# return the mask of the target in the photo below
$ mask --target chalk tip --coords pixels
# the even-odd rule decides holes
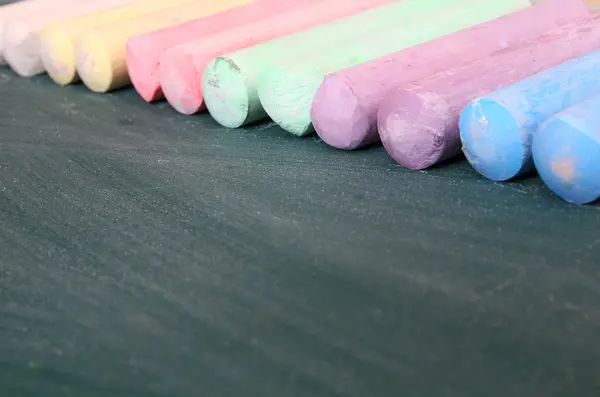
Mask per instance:
[[[250,107],[250,100],[248,90],[245,79],[237,65],[231,60],[225,57],[218,57],[210,62],[205,69],[202,75],[202,88],[204,95],[204,100],[207,108],[212,117],[220,124],[228,128],[238,128],[244,125],[248,119]]]
[[[552,118],[539,128],[533,138],[532,145],[533,160],[537,171],[541,178],[551,191],[564,200],[573,203],[582,205],[594,202],[600,198],[600,142],[582,130],[576,127],[577,123],[570,123],[568,117],[559,116]]]
[[[448,144],[448,133],[453,127],[453,120],[447,117],[451,112],[451,107],[444,99],[434,94],[422,95],[406,89],[399,89],[382,101],[378,108],[377,124],[380,137],[385,149],[396,162],[406,168],[413,170],[421,170],[431,167],[455,153],[455,148]]]
[[[19,20],[12,20],[7,23],[5,31],[4,40],[5,45],[4,54],[6,62],[15,73],[22,77],[31,77],[44,72],[43,66],[39,57],[38,36],[37,32],[33,31],[26,22]]]
[[[21,43],[10,47],[5,51],[5,59],[12,70],[21,77],[32,77],[44,72],[44,68],[37,54],[33,53],[32,49],[25,43]]]
[[[82,37],[77,44],[76,49],[76,69],[80,78],[87,87],[93,92],[102,93],[108,92],[112,87],[113,73],[110,52],[102,38],[95,33],[91,33]]]
[[[149,103],[164,99],[164,96],[162,91],[158,73],[158,65],[150,63],[143,58],[144,48],[138,44],[135,37],[127,40],[126,51],[126,64],[128,73],[131,83],[142,99]]]
[[[178,112],[182,114],[189,115],[195,114],[204,109],[204,103],[201,79],[202,75],[194,63],[193,56],[184,49],[176,46],[166,51],[161,59],[158,73],[162,91],[169,104]]]
[[[520,127],[516,119],[502,103],[484,97],[473,100],[462,110],[459,121],[459,127],[463,153],[476,171],[488,179],[495,181],[507,181],[519,175],[528,170],[528,163],[530,148],[527,131]]]
[[[9,67],[20,77],[32,77],[38,74],[36,69],[32,66],[30,62],[26,59],[27,55],[20,50],[17,46],[13,46],[5,50],[5,58]]]
[[[311,118],[315,129],[319,137],[326,143],[335,148],[345,150],[353,150],[362,146],[368,135],[373,135],[379,138],[376,132],[376,119],[370,120],[351,86],[344,77],[330,75],[325,78],[314,97],[311,109]]]
[[[296,136],[305,136],[315,131],[311,121],[310,108],[315,94],[322,80],[322,77],[296,73],[283,67],[277,66],[272,66],[263,71],[258,81],[257,88],[258,95],[262,105],[268,116],[284,130]]]
[[[56,25],[51,25],[42,31],[40,35],[40,52],[42,61],[47,73],[54,82],[61,86],[65,86],[77,82],[78,78],[76,67],[75,44],[72,38],[64,28]]]

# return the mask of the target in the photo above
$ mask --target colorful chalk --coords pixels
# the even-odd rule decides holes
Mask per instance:
[[[123,87],[130,84],[126,63],[126,44],[129,37],[147,33],[220,12],[252,2],[252,0],[196,0],[167,9],[153,12],[136,18],[119,21],[101,26],[86,32],[78,41],[76,48],[76,68],[80,78],[90,90],[101,93]]]
[[[410,169],[423,169],[454,156],[460,152],[460,141],[458,125],[460,111],[472,99],[486,94],[568,60],[590,52],[600,47],[600,26],[597,15],[594,19],[588,19],[571,24],[497,52],[463,66],[440,73],[398,89],[381,102],[378,111],[378,128],[382,142],[393,159],[403,166]]]
[[[175,26],[130,38],[127,43],[126,60],[129,76],[133,85],[142,98],[148,102],[164,99],[164,95],[161,89],[158,71],[161,59],[166,50],[171,47],[232,29],[238,29],[242,26],[263,20],[282,13],[308,6],[322,0],[258,0],[258,1],[207,17],[195,20]]]
[[[43,29],[40,34],[40,45],[41,59],[48,74],[57,84],[64,86],[79,81],[76,69],[76,43],[78,39],[84,32],[103,25],[138,17],[149,13],[187,3],[190,0],[170,0],[166,2],[162,0],[138,0],[122,6],[78,16],[50,24]]]
[[[552,115],[600,91],[600,51],[595,51],[589,54],[569,61],[481,97],[472,100],[461,113],[459,125],[463,151],[471,164],[478,172],[487,178],[496,181],[505,181],[532,170],[533,164],[531,149],[531,139],[538,126]]]
[[[40,48],[40,31],[50,23],[74,16],[96,11],[124,4],[131,0],[100,0],[90,1],[72,0],[70,1],[60,1],[55,8],[40,10],[32,14],[20,16],[6,21],[3,34],[4,48],[4,57],[9,66],[18,74],[23,77],[30,77],[44,72],[45,69],[41,59]]]
[[[387,56],[327,75],[314,97],[310,115],[315,129],[322,140],[333,147],[346,150],[352,150],[376,142],[380,140],[377,128],[377,110],[380,102],[391,92],[405,83],[422,79],[442,71],[460,66],[519,42],[529,39],[566,24],[590,16],[582,0],[547,0],[541,3],[501,17],[407,49]]]
[[[4,32],[4,26],[5,22],[11,19],[39,12],[50,8],[60,7],[60,0],[21,0],[16,2],[2,5],[0,8],[0,65],[7,65],[6,61],[3,54],[4,50],[3,38]]]
[[[452,7],[461,7],[462,0],[438,0],[425,2],[418,0],[406,0],[387,5],[291,35],[274,40],[220,57],[210,63],[203,73],[202,86],[205,93],[205,101],[210,113],[217,122],[226,127],[235,128],[268,117],[258,98],[257,81],[260,75],[267,67],[292,58],[299,58],[304,54],[326,51],[337,43],[353,40],[360,43],[360,38],[369,32],[393,27],[416,18],[422,18],[429,12],[443,7],[449,12]],[[515,5],[512,10],[520,8],[529,2],[499,0],[495,2]],[[363,47],[357,47],[357,51],[364,51]],[[381,40],[388,43],[395,40]]]
[[[557,195],[567,201],[578,204],[592,203],[600,198],[600,97],[599,93],[553,116],[543,124],[533,137],[532,147],[535,166],[544,183]]]
[[[361,12],[373,8],[397,1],[395,0],[323,0],[309,5],[305,4],[301,7],[215,35],[170,48],[161,58],[159,72],[162,90],[170,104],[179,112],[185,114],[192,114],[204,109],[204,101],[201,83],[201,77],[207,64],[217,56],[259,44]]]
[[[264,70],[258,81],[257,90],[262,106],[269,117],[285,130],[297,136],[304,136],[315,131],[312,124],[310,110],[315,95],[326,74],[369,61],[377,58],[471,26],[475,24],[493,19],[529,5],[528,1],[509,2],[505,1],[494,2],[477,0],[464,0],[459,3],[445,6],[431,2],[419,2],[418,6],[424,11],[420,16],[413,15],[397,25],[390,28],[370,32],[361,37],[312,53],[300,60],[295,58],[285,60]],[[394,37],[394,40],[382,40],[383,37]]]

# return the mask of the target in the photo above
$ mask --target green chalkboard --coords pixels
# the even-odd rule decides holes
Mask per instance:
[[[0,72],[0,396],[153,397],[588,397],[600,396],[600,206],[577,207],[557,199],[534,177],[503,185],[485,181],[462,160],[424,172],[409,172],[394,164],[380,146],[354,152],[333,151],[315,137],[296,139],[269,123],[240,130],[225,130],[205,115],[181,117],[164,104],[146,105],[131,89],[108,95],[92,94],[82,86],[58,88],[46,76],[21,80],[5,69]]]

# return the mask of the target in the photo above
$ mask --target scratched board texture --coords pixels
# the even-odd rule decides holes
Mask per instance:
[[[24,80],[4,69],[0,73],[0,397],[156,397],[524,397],[597,397],[600,393],[600,206],[571,206],[552,195],[535,177],[498,185],[481,178],[462,159],[425,172],[409,172],[394,164],[380,146],[353,152],[335,151],[314,137],[298,140],[268,122],[237,131],[223,129],[206,116],[180,116],[164,104],[147,105],[130,89],[107,95],[89,93],[82,85],[60,89],[44,76]]]

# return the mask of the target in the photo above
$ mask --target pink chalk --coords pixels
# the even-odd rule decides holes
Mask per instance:
[[[126,54],[127,69],[133,85],[142,98],[148,102],[159,100],[165,98],[160,86],[158,71],[161,57],[168,48],[210,35],[233,29],[238,29],[244,25],[260,21],[278,14],[302,8],[323,0],[259,0],[252,3],[225,11],[217,14],[146,34],[132,37],[128,40]]]
[[[401,165],[410,169],[423,169],[454,156],[459,152],[461,146],[458,125],[460,111],[470,100],[533,75],[570,59],[584,55],[600,47],[600,16],[595,16],[556,29],[537,37],[498,51],[470,63],[403,86],[392,93],[380,103],[377,118],[380,137],[388,153]]]
[[[326,76],[314,99],[311,110],[311,119],[318,134],[323,141],[336,148],[350,150],[379,141],[379,135],[377,131],[377,109],[382,99],[394,89],[405,83],[424,78],[445,70],[476,60],[508,46],[537,36],[550,30],[590,15],[584,3],[580,0],[548,0],[541,3],[490,21],[369,62],[364,63]]]
[[[303,30],[379,6],[391,3],[396,0],[321,0],[308,3],[290,10],[272,15],[245,25],[170,48],[165,53],[160,61],[159,74],[162,90],[169,103],[179,112],[185,114],[193,114],[204,109],[203,93],[201,87],[201,78],[205,67],[213,59],[218,56]]]

